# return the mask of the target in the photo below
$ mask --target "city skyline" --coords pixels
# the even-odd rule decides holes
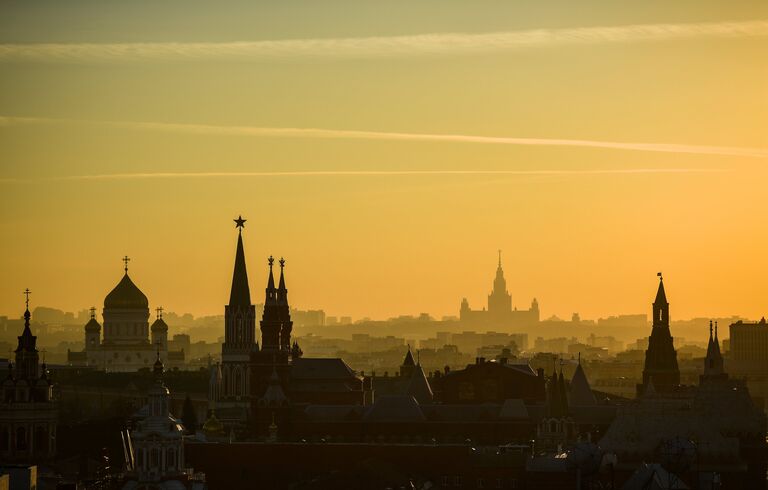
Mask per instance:
[[[437,319],[444,317],[452,317],[459,318],[460,308],[456,308],[456,312],[437,314],[427,311],[398,312],[381,317],[372,317],[363,313],[358,316],[353,317],[347,312],[325,311],[322,305],[316,305],[311,308],[301,305],[304,309],[314,309],[323,310],[329,317],[351,317],[355,320],[365,319],[376,320],[382,320],[394,318],[405,315],[413,316],[426,313]],[[545,312],[546,316],[542,315],[541,320],[556,318],[563,320],[569,320],[571,314],[578,314],[583,319],[591,319],[606,318],[619,315],[648,314],[644,311],[617,311],[602,313],[598,313],[594,316],[585,316],[578,309],[568,313],[562,313],[555,311]],[[214,316],[219,316],[220,312],[212,311],[204,312],[169,308],[163,306],[163,301],[155,301],[152,309],[165,310],[179,315],[191,314],[195,317]],[[90,310],[91,316],[96,311],[101,311],[102,305],[98,302],[92,304],[97,306],[68,308],[49,303],[41,303],[37,306],[60,309],[65,312],[79,313]],[[685,317],[679,316],[673,320],[688,320],[696,318],[749,318],[738,313],[715,315],[695,314]],[[493,293],[498,287],[498,275],[503,269],[502,249],[497,250],[496,280],[488,290]],[[462,298],[475,298],[481,309],[477,310],[478,314],[486,311],[485,296],[466,295]],[[132,259],[127,254],[120,258],[124,275],[128,273]],[[247,220],[240,215],[233,220],[240,236]],[[518,304],[512,301],[511,309],[525,313],[527,304]],[[21,293],[28,303],[31,292],[27,287]],[[264,262],[270,266],[275,259],[270,254]],[[288,261],[278,254],[274,257],[280,257],[281,267]],[[257,268],[252,274],[257,276],[261,270]],[[7,312],[6,316],[13,318],[14,312]],[[507,287],[502,275],[502,288]],[[539,298],[533,297],[532,301],[538,304]],[[754,319],[759,319],[765,315],[758,314]],[[662,273],[657,271],[656,275],[661,279]],[[151,286],[147,288],[148,292],[152,290]],[[248,246],[244,245],[245,250],[248,250]]]
[[[297,305],[355,317],[385,318],[402,314],[457,315],[461,297],[479,305],[490,289],[497,248],[502,248],[513,305],[525,308],[538,297],[543,315],[595,317],[647,310],[653,275],[661,269],[671,280],[676,300],[672,318],[737,315],[759,319],[765,312],[758,284],[768,271],[768,258],[761,248],[768,234],[755,218],[768,214],[762,186],[767,176],[765,51],[768,46],[768,8],[762,1],[723,5],[653,2],[638,6],[607,6],[597,2],[579,10],[561,0],[542,5],[493,2],[481,9],[458,2],[394,3],[387,8],[337,1],[293,9],[267,3],[231,2],[216,9],[197,4],[108,3],[96,10],[89,2],[71,1],[66,9],[50,1],[42,13],[13,3],[3,7],[0,33],[0,231],[7,238],[0,247],[0,312],[16,312],[19,291],[30,286],[40,303],[70,310],[95,304],[119,272],[119,257],[130,255],[136,280],[165,307],[198,315],[216,313],[224,303],[230,218],[242,214],[249,219],[247,251],[256,263],[277,252],[287,258]]]

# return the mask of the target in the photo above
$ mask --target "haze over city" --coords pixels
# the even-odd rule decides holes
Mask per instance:
[[[17,317],[23,288],[33,288],[37,303],[74,311],[96,304],[121,273],[121,256],[130,255],[133,278],[153,299],[170,310],[200,315],[221,313],[232,259],[232,217],[241,214],[249,220],[245,233],[254,289],[265,282],[267,255],[285,256],[295,304],[344,316],[382,318],[404,314],[456,315],[462,297],[481,303],[501,248],[514,306],[525,307],[536,296],[544,315],[595,317],[646,311],[657,271],[663,271],[675,295],[674,318],[738,315],[758,319],[764,311],[762,291],[754,286],[768,273],[768,256],[762,251],[768,232],[757,218],[766,214],[768,72],[764,56],[768,43],[768,7],[756,1],[731,4],[685,2],[575,8],[566,1],[537,6],[496,2],[480,7],[459,2],[391,3],[385,12],[376,7],[333,2],[320,6],[236,3],[217,8],[185,2],[183,21],[170,22],[178,3],[117,5],[68,2],[67,6],[49,2],[41,15],[11,2],[0,19],[0,162],[0,228],[5,239],[0,250],[0,311]]]

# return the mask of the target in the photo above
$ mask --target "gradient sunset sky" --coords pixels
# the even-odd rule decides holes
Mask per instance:
[[[654,1],[647,2],[553,1],[238,1],[0,1],[0,314],[21,315],[24,287],[34,291],[30,302],[72,311],[98,305],[122,276],[122,255],[131,256],[130,275],[154,305],[180,313],[221,314],[229,293],[237,233],[232,219],[241,214],[247,220],[244,235],[253,302],[262,302],[268,255],[285,256],[290,303],[298,308],[323,308],[328,314],[380,318],[402,314],[456,315],[463,296],[477,309],[485,305],[500,248],[513,305],[525,309],[536,296],[544,317],[580,313],[583,318],[650,311],[659,271],[663,271],[673,319],[731,314],[757,318],[767,313],[768,258],[768,2]]]

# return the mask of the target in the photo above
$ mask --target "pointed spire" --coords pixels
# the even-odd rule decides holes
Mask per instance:
[[[498,251],[498,268],[501,269],[502,269],[502,265],[501,254],[502,252],[500,248]]]
[[[229,302],[229,306],[251,306],[250,295],[244,250],[241,231],[243,226],[239,226],[240,231],[238,236],[235,261],[230,298]]]
[[[287,298],[287,290],[285,282],[284,272],[285,262],[284,258],[280,258],[279,262],[280,268],[280,274],[279,283],[277,291],[277,303],[286,307],[288,303]]]
[[[662,273],[660,272],[656,274],[659,278],[659,285],[654,303],[654,304],[659,305],[664,305],[668,304],[665,292]]]
[[[411,351],[410,345],[408,345],[408,349],[405,357],[403,362],[403,366],[407,366],[411,367],[416,365],[415,364],[414,358]]]
[[[269,273],[268,278],[268,282],[266,290],[266,294],[265,305],[276,304],[276,294],[275,283],[273,274],[273,270],[274,258],[270,255],[268,259]]]
[[[23,350],[31,351],[35,351],[36,337],[32,334],[30,326],[31,314],[29,310],[29,296],[31,292],[28,288],[22,293],[26,296],[25,301],[26,306],[24,314],[24,328],[21,336],[18,336],[18,343],[16,351],[17,353]]]

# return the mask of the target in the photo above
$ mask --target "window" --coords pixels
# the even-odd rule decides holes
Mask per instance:
[[[442,486],[444,487],[448,487],[449,485],[449,478],[447,475],[443,475],[445,476],[442,476]]]
[[[518,483],[517,479],[513,478],[511,479],[510,480],[510,487],[513,489],[517,489],[518,487]]]
[[[477,481],[477,488],[484,488],[484,479],[482,478],[478,478]]]
[[[462,477],[457,475],[458,476],[454,476],[454,485],[455,487],[459,487],[462,486]]]
[[[496,488],[502,488],[502,480],[501,478],[497,478],[495,484]]]
[[[37,427],[35,430],[35,444],[34,448],[37,453],[44,454],[48,452],[48,438],[47,429],[44,427]]]
[[[23,451],[27,451],[27,432],[25,427],[18,427],[16,431],[16,450]]]

